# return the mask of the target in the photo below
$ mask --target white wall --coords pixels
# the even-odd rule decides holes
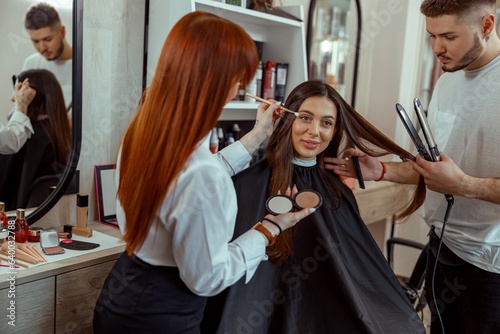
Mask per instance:
[[[97,219],[96,210],[94,176],[94,165],[114,162],[123,133],[136,109],[142,89],[142,81],[144,26],[145,9],[143,1],[131,0],[84,0],[83,70],[83,119],[82,148],[78,168],[80,172],[80,192],[89,193],[89,220]],[[42,226],[61,226],[65,224],[76,224],[76,195],[65,195],[52,210],[36,224]]]

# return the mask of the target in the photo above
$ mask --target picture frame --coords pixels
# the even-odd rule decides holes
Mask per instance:
[[[118,226],[116,215],[117,189],[115,181],[116,171],[116,164],[100,164],[94,166],[94,172],[96,192],[97,209],[98,217],[98,221],[102,223],[106,223],[114,226]]]

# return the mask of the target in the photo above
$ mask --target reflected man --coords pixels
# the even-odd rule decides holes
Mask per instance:
[[[46,69],[52,72],[60,83],[68,111],[71,109],[72,99],[72,48],[66,39],[66,28],[61,22],[59,14],[55,8],[44,2],[32,4],[28,9],[25,16],[25,27],[35,48],[38,52],[31,55],[25,59],[22,70],[23,71],[30,69]]]

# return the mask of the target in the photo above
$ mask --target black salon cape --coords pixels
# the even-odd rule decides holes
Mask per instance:
[[[312,334],[335,333],[347,334],[360,333],[425,333],[423,325],[402,289],[383,255],[360,216],[352,191],[335,176],[331,174],[342,194],[342,205],[337,209],[329,208],[325,187],[317,166],[311,167],[294,166],[294,180],[299,190],[312,189],[323,194],[323,204],[319,210],[302,220],[294,228],[294,251],[291,264],[279,267],[268,261],[262,262],[248,284],[242,279],[219,295],[209,299],[204,318],[203,333],[235,334],[240,333]],[[266,159],[236,175],[233,179],[238,198],[238,213],[234,237],[238,236],[247,231],[267,214],[265,207],[271,170]]]
[[[17,153],[10,155],[4,155],[0,154],[0,201],[5,202],[6,211],[21,208],[26,208],[31,195],[32,187],[37,179],[43,176],[52,175],[58,175],[64,167],[57,162],[55,153],[48,135],[43,128],[40,121],[31,121],[33,127],[34,133]],[[49,194],[48,187],[46,190],[46,198]]]

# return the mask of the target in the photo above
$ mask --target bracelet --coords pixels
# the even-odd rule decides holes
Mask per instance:
[[[384,177],[386,173],[387,170],[386,167],[385,163],[381,161],[379,161],[382,166],[382,172],[380,176],[377,180],[375,180],[376,182],[381,181]]]
[[[260,232],[265,236],[268,241],[268,246],[270,246],[274,244],[276,240],[277,236],[273,235],[265,226],[260,223],[262,222],[259,222],[251,228]]]
[[[267,221],[276,226],[279,230],[280,234],[283,232],[281,227],[275,222],[267,218],[263,218],[263,221]]]

